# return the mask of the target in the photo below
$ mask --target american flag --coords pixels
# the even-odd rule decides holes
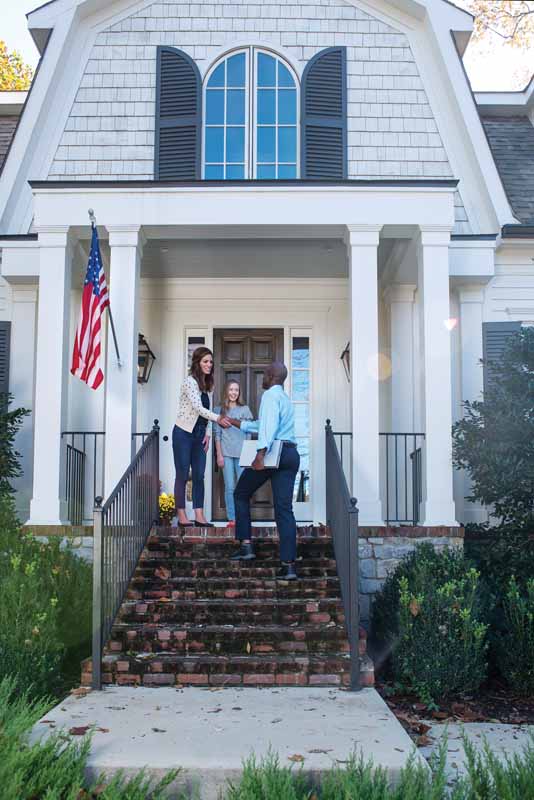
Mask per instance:
[[[91,248],[83,290],[81,306],[81,315],[75,338],[72,361],[71,373],[78,377],[92,389],[97,389],[105,378],[100,367],[101,343],[101,319],[104,309],[109,306],[109,296],[101,256],[97,230],[93,224]]]

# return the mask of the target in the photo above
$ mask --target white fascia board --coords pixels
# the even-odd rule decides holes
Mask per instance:
[[[490,241],[486,240],[456,241],[452,240],[450,244],[449,254],[450,276],[458,283],[487,283],[495,274],[495,262],[496,240]]]
[[[449,20],[451,8],[444,0],[429,0],[428,13],[423,23],[412,32],[411,43],[420,72],[454,175],[461,179],[459,187],[468,216],[475,233],[493,233],[505,224],[512,224],[516,222],[498,172],[481,123],[468,79],[455,47]]]
[[[283,229],[288,226],[343,225],[383,226],[388,224],[426,226],[436,230],[451,231],[454,225],[454,186],[361,186],[348,184],[327,187],[302,185],[266,186],[149,186],[136,187],[126,180],[121,186],[105,187],[94,184],[44,186],[34,187],[35,230],[58,225],[87,226],[87,209],[94,208],[100,225],[108,227],[166,226],[175,229],[178,219],[183,226],[212,226],[215,219],[218,225],[234,226],[237,218],[241,226],[274,225]]]
[[[487,115],[500,115],[504,116],[519,115],[529,115],[534,109],[534,75],[526,87],[521,91],[507,92],[479,92],[475,93],[476,102],[482,116]]]
[[[2,91],[0,94],[0,116],[15,115],[20,115],[22,109],[26,100],[28,93],[27,91]]]
[[[26,241],[0,241],[0,248],[2,255],[0,274],[8,283],[13,284],[37,283],[39,279],[39,249],[38,241],[34,240]]]

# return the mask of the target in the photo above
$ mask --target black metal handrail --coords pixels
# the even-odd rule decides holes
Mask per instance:
[[[350,650],[350,688],[353,692],[360,688],[359,625],[358,509],[356,500],[350,494],[338,446],[329,420],[326,421],[326,519],[332,535],[338,574],[340,581],[346,627]]]
[[[381,458],[383,492],[385,499],[385,521],[387,525],[417,525],[419,520],[419,508],[422,497],[422,448],[425,438],[425,433],[405,433],[389,432],[379,434],[382,449]]]
[[[103,649],[151,529],[158,518],[159,474],[159,422],[155,420],[153,428],[106,502],[102,506],[102,498],[97,496],[94,512],[93,614],[92,683],[94,689],[100,689]]]
[[[84,452],[67,443],[66,462],[66,493],[68,518],[72,525],[83,525],[84,507],[85,467],[86,461],[86,457]]]

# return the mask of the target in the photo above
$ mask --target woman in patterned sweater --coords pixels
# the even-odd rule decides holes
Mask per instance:
[[[213,527],[213,523],[208,522],[204,514],[204,476],[211,432],[210,423],[218,423],[225,427],[229,425],[224,418],[211,411],[209,394],[213,388],[213,354],[207,347],[199,347],[194,351],[189,375],[182,382],[180,393],[178,413],[172,436],[173,452],[176,472],[175,487],[175,502],[179,527],[190,527],[194,526]],[[189,520],[186,513],[185,491],[190,469],[192,473],[192,488],[195,523]]]

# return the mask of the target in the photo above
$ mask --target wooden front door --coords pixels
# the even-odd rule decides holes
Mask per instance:
[[[215,372],[214,407],[220,405],[225,383],[230,379],[240,382],[242,399],[249,407],[256,420],[263,392],[262,383],[264,369],[274,360],[283,361],[284,351],[284,341],[283,330],[224,329],[214,331],[214,350]],[[270,481],[254,495],[251,504],[252,520],[270,521],[274,519]],[[224,497],[224,483],[223,472],[217,467],[215,448],[213,448],[214,460],[213,499],[213,520],[227,520]]]

